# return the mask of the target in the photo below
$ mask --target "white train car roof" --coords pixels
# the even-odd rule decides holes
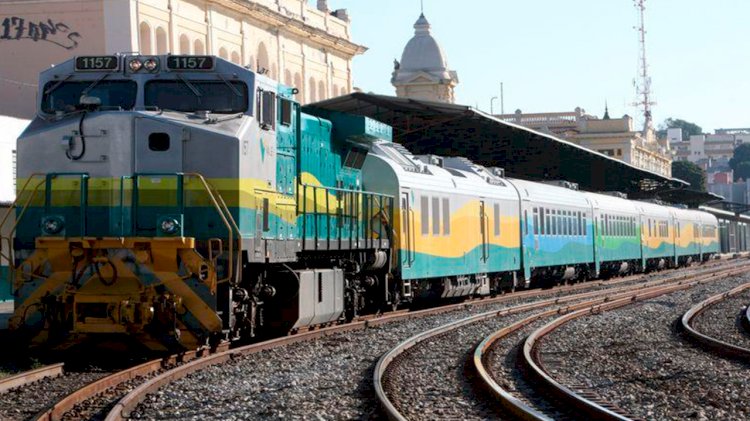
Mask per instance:
[[[619,197],[599,193],[583,192],[583,193],[591,202],[596,209],[605,212],[614,212],[632,214],[639,214],[640,211],[635,202]]]
[[[643,213],[646,218],[652,217],[653,218],[662,218],[669,219],[672,215],[671,208],[660,205],[653,203],[637,201],[633,201],[634,205]]]
[[[565,206],[576,207],[591,207],[590,203],[584,194],[578,191],[562,187],[531,181],[516,179],[508,179],[518,190],[522,200],[528,200],[536,204]]]
[[[707,225],[711,225],[718,226],[718,218],[714,215],[710,213],[702,211],[698,211],[695,213],[699,214],[700,218],[702,224]]]
[[[387,164],[396,176],[401,187],[450,194],[462,193],[482,197],[498,199],[517,200],[518,196],[513,186],[504,179],[492,176],[489,172],[484,173],[484,167],[471,163],[476,171],[458,169],[447,166],[452,162],[450,158],[433,157],[445,162],[445,166],[428,163],[430,159],[415,157],[405,153],[403,149],[395,144],[383,142],[376,145],[366,159],[378,159]]]
[[[683,220],[688,220],[697,222],[701,221],[701,213],[695,210],[679,208],[670,208],[676,218]]]

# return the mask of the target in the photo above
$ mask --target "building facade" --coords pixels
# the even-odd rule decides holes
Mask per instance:
[[[431,34],[430,24],[422,13],[414,25],[415,33],[405,47],[400,61],[394,59],[394,68],[391,81],[396,90],[396,96],[410,98],[449,103],[455,103],[455,88],[458,83],[457,72],[449,70],[446,56],[440,45]]]
[[[527,114],[518,109],[514,114],[496,115],[502,120],[543,132],[548,133],[584,147],[623,161],[635,166],[667,177],[671,177],[671,164],[672,160],[668,142],[657,140],[655,131],[649,127],[645,132],[635,130],[633,118],[625,114],[622,118],[611,118],[607,109],[603,118],[588,114],[578,106],[573,112],[541,113]]]
[[[734,149],[741,144],[750,142],[750,129],[719,129],[713,134],[691,135],[688,140],[674,139],[668,137],[674,154],[675,160],[688,161],[702,165],[708,169],[716,167],[721,168],[727,165],[729,160],[733,157]]]
[[[34,115],[38,73],[48,67],[77,55],[114,54],[124,52],[139,52],[143,54],[212,54],[268,74],[281,82],[299,89],[298,99],[305,103],[318,101],[348,93],[352,90],[352,58],[367,49],[351,41],[349,18],[345,10],[330,11],[326,0],[317,0],[317,7],[311,7],[306,0],[3,0],[0,4],[0,98],[6,98],[0,104],[0,115],[28,118]]]

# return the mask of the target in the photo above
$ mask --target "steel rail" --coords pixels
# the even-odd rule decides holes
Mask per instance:
[[[583,303],[578,303],[563,307],[557,307],[542,313],[541,318],[589,307],[595,304],[601,304],[620,297],[632,297],[633,291],[663,288],[663,284],[682,283],[690,275],[680,274],[669,278],[652,281],[639,285],[625,286],[595,291],[524,304],[504,309],[478,314],[419,333],[402,342],[381,357],[376,365],[373,377],[373,381],[376,395],[387,418],[394,421],[402,421],[407,420],[393,404],[385,390],[385,385],[388,381],[386,373],[390,365],[408,350],[427,340],[464,326],[496,317],[501,317],[524,312],[573,301],[584,300],[593,297],[600,297]],[[543,417],[537,419],[549,419]]]
[[[0,395],[12,389],[25,386],[32,383],[45,378],[56,377],[62,375],[64,364],[62,363],[58,363],[20,373],[0,380]]]
[[[400,311],[377,316],[369,315],[361,317],[348,324],[307,331],[302,333],[242,347],[231,350],[222,349],[218,352],[207,356],[195,351],[180,355],[174,355],[165,359],[154,360],[100,379],[65,397],[39,416],[38,420],[59,420],[77,404],[104,393],[112,387],[137,377],[149,375],[163,371],[135,389],[119,400],[107,416],[107,420],[120,420],[137,406],[146,395],[167,383],[206,367],[224,362],[242,355],[248,355],[264,350],[282,346],[288,344],[305,341],[345,331],[359,330],[401,320],[434,315],[474,306],[483,306],[531,297],[538,297],[604,286],[613,286],[621,283],[635,281],[647,275],[641,274],[615,280],[599,281],[570,285],[565,285],[547,290],[530,290],[488,298],[481,298],[466,302],[416,311]],[[183,364],[168,370],[164,368],[178,363]]]
[[[699,331],[692,326],[693,320],[709,308],[727,299],[750,289],[750,283],[746,283],[730,290],[710,297],[689,309],[681,318],[681,327],[686,336],[694,343],[708,350],[723,356],[750,361],[750,349],[726,342],[721,339],[706,334]],[[747,322],[750,312],[750,308],[745,310],[743,319]]]
[[[117,421],[127,419],[130,414],[147,395],[154,392],[164,385],[210,366],[220,364],[245,355],[251,355],[262,351],[300,342],[312,340],[326,336],[347,331],[362,330],[371,327],[402,320],[434,315],[474,306],[483,306],[526,298],[553,295],[560,293],[604,286],[613,286],[622,283],[635,281],[646,276],[642,274],[634,276],[621,278],[616,280],[600,281],[561,286],[547,290],[531,290],[508,294],[492,298],[486,298],[434,308],[414,311],[389,313],[378,317],[366,316],[351,323],[314,330],[310,330],[293,335],[241,347],[212,355],[166,371],[142,384],[122,398],[108,414],[105,421]],[[552,298],[547,302],[559,302],[565,298]],[[689,275],[681,274],[674,277],[681,278]]]
[[[524,343],[523,354],[523,360],[530,370],[531,374],[541,387],[545,388],[568,407],[577,409],[580,413],[597,420],[631,420],[613,409],[605,407],[610,405],[595,402],[588,398],[555,380],[545,369],[539,357],[538,346],[542,338],[554,331],[561,326],[572,320],[593,314],[598,314],[604,311],[617,309],[638,302],[674,292],[691,288],[695,286],[717,280],[723,277],[747,273],[747,264],[740,267],[722,270],[709,274],[694,275],[690,281],[680,281],[677,285],[667,286],[651,291],[647,291],[624,298],[593,306],[567,314],[552,321],[529,335]]]
[[[59,421],[63,419],[64,415],[73,409],[75,405],[82,403],[89,399],[104,393],[109,389],[128,381],[138,377],[151,375],[170,366],[185,363],[202,357],[208,354],[208,349],[201,349],[158,359],[155,359],[127,369],[117,372],[86,385],[61,399],[51,407],[34,417],[36,421]],[[221,349],[223,350],[227,345],[225,344]]]

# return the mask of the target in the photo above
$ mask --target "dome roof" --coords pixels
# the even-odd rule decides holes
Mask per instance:
[[[427,71],[444,70],[448,68],[446,56],[441,47],[430,33],[430,24],[422,13],[414,25],[415,31],[415,35],[407,44],[403,52],[400,64],[400,68],[404,70],[423,70]]]

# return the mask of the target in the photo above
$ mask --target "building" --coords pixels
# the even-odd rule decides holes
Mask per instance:
[[[422,13],[414,25],[415,33],[405,47],[400,62],[394,59],[394,69],[391,82],[396,89],[396,96],[450,103],[455,103],[455,88],[459,82],[456,71],[449,70],[445,53],[430,32],[431,26]]]
[[[644,132],[635,130],[633,118],[625,114],[622,118],[611,118],[607,108],[603,118],[587,114],[579,107],[572,112],[540,113],[527,114],[518,109],[514,114],[496,115],[502,120],[554,135],[571,142],[590,149],[621,160],[635,166],[667,177],[671,177],[671,164],[672,160],[668,142],[657,140],[655,132],[650,126]]]
[[[29,119],[35,113],[34,103],[38,73],[49,66],[66,60],[75,55],[97,55],[139,51],[143,54],[213,54],[260,71],[266,71],[274,78],[299,89],[301,102],[313,102],[348,93],[352,90],[352,58],[367,49],[351,41],[349,18],[345,10],[329,11],[326,0],[317,0],[317,7],[310,7],[305,0],[5,0],[0,5],[0,98],[13,98],[0,103],[0,114]]]

